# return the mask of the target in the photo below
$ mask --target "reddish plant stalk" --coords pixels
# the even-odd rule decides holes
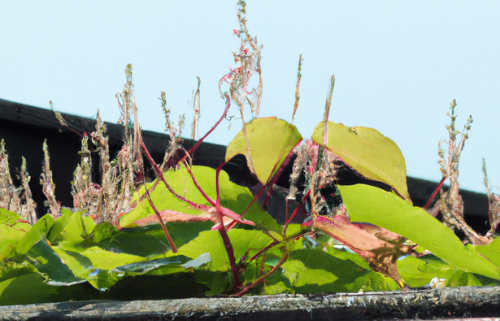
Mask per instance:
[[[423,208],[425,211],[428,208],[435,197],[440,189],[447,178],[448,177],[443,177],[431,196]]]
[[[270,197],[274,183],[278,180],[294,154],[294,149],[300,144],[302,140],[300,140],[297,143],[291,150],[285,159],[276,173],[272,179],[268,179],[268,184],[265,185],[270,186],[270,189],[263,204],[263,208],[265,208],[268,201]],[[275,170],[282,156],[282,154],[281,154],[274,166],[272,171],[271,174]]]
[[[308,192],[303,199],[300,205],[294,211],[288,220],[289,221],[285,221],[285,224],[283,230],[283,235],[286,235],[286,231],[288,226],[293,219],[294,217],[298,212],[305,204],[305,202],[307,198],[310,194],[310,192]]]
[[[264,269],[265,257],[263,257],[261,261],[260,268],[261,275],[265,275]]]
[[[300,140],[294,147],[289,154],[282,164],[280,168],[276,174],[271,181],[267,181],[269,182],[261,188],[258,193],[256,193],[253,199],[245,209],[239,217],[243,217],[254,203],[266,189],[269,185],[270,186],[272,191],[272,185],[273,185],[280,176],[284,170],[284,169],[288,164],[293,154],[293,151],[298,144],[300,144]],[[237,223],[238,222],[233,222],[228,225],[228,230],[234,227]],[[265,199],[264,206],[267,201],[269,196]],[[274,170],[278,163],[276,163],[274,169],[273,167],[273,172]],[[297,209],[292,216],[293,219],[293,217],[297,211]],[[285,224],[285,228],[286,230],[286,226]]]
[[[281,243],[280,241],[275,240],[264,248],[260,250],[254,255],[249,259],[249,263],[250,262],[256,259],[261,255],[273,247]]]
[[[214,208],[209,206],[195,203],[183,197],[176,193],[166,181],[163,174],[154,161],[151,156],[145,145],[141,137],[140,142],[145,154],[150,162],[153,166],[159,177],[162,181],[168,190],[177,198],[182,201],[186,202],[193,207],[201,210],[208,211],[212,210]],[[240,219],[241,215],[239,215],[228,209],[221,206],[220,212],[224,215],[234,219],[240,223],[244,223],[252,225],[256,225],[252,222],[248,221],[243,221]],[[201,192],[201,187],[197,186]],[[217,173],[217,180],[218,178],[218,171]],[[225,163],[221,164],[222,167]]]
[[[148,200],[158,219],[166,237],[172,249],[172,253],[177,253],[177,249],[171,237],[170,236],[168,231],[159,212],[150,197],[149,192],[146,185],[145,180],[143,180],[143,184],[145,189],[145,194]],[[143,172],[143,176],[144,178],[144,174]]]
[[[159,177],[169,191],[176,197],[181,200],[198,209],[207,210],[211,209],[210,208],[210,207],[192,202],[176,193],[166,181],[160,169],[159,169],[157,165],[152,158],[144,143],[144,142],[141,137],[141,145],[145,154],[150,162],[153,166]]]
[[[193,153],[197,148],[210,133],[214,131],[226,116],[229,110],[230,106],[230,99],[228,94],[226,94],[226,107],[221,117],[215,125],[200,139],[197,142],[188,152],[189,155],[192,155]],[[187,155],[184,156],[184,157],[180,159],[180,162],[184,162],[187,157]]]
[[[289,254],[286,248],[284,254],[278,263],[267,273],[256,280],[255,282],[248,286],[244,287],[241,291],[236,294],[232,295],[236,297],[237,297],[241,296],[249,290],[259,284],[263,281],[270,275],[276,271],[283,263],[285,263],[288,258]]]
[[[234,276],[234,290],[241,289],[241,283],[236,265],[234,254],[234,251],[226,230],[223,223],[223,215],[220,203],[219,182],[219,174],[221,170],[225,163],[221,163],[217,169],[216,174],[216,191],[217,195],[216,202],[216,211],[219,221],[219,232],[221,236],[227,253],[231,268],[231,270]]]
[[[207,195],[206,194],[198,183],[191,170],[187,164],[185,163],[187,162],[183,162],[184,165],[190,175],[192,179],[193,183],[197,188],[203,196],[212,206],[216,206],[216,203]]]
[[[151,163],[155,169],[159,177],[163,182],[169,191],[177,198],[187,203],[193,207],[201,210],[210,212],[214,208],[209,206],[201,204],[198,204],[187,199],[183,197],[176,193],[166,181],[161,171],[156,164],[149,153],[142,139],[141,140],[141,145],[148,159]],[[251,225],[255,225],[253,222],[245,220],[244,221],[240,219],[241,216],[235,213],[229,209],[221,207],[221,213],[224,215],[236,220],[240,223],[243,223]]]

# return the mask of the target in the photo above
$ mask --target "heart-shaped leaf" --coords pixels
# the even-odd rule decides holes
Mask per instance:
[[[338,124],[333,122],[328,122],[328,139],[326,145],[323,145],[323,140],[324,126],[322,121],[315,128],[312,138],[314,142],[323,146],[338,156],[347,164],[359,173],[368,179],[382,182],[391,186],[406,200],[410,200],[406,180],[406,170],[404,158],[399,148],[393,141],[376,130],[372,128],[362,127],[347,127],[342,124]]]
[[[273,117],[257,118],[246,124],[246,130],[254,169],[257,176],[260,181],[265,184],[277,171],[294,146],[302,140],[302,137],[295,126],[290,124],[284,120]],[[243,154],[248,160],[249,156],[247,142],[242,129],[235,137],[228,146],[226,150],[226,162],[238,154]]]

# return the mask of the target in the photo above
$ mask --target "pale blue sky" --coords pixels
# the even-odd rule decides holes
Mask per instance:
[[[299,53],[304,56],[301,87],[301,99],[295,122],[304,137],[310,137],[316,124],[321,120],[330,77],[333,73],[336,77],[330,120],[350,126],[364,126],[376,128],[399,145],[405,157],[408,175],[436,181],[441,178],[438,165],[437,142],[448,137],[445,127],[450,100],[457,99],[458,130],[470,114],[475,120],[460,163],[460,181],[463,188],[483,192],[481,158],[486,157],[491,184],[500,186],[500,155],[498,148],[500,109],[500,1],[399,1],[247,1],[248,30],[264,45],[262,63],[264,87],[261,116],[275,115],[290,122],[294,101],[294,93]],[[0,98],[48,108],[50,99],[59,111],[90,117],[99,109],[104,120],[116,122],[119,116],[115,94],[122,90],[125,81],[124,68],[132,62],[140,122],[144,129],[163,132],[164,122],[158,98],[164,90],[176,121],[179,113],[185,113],[189,121],[184,131],[189,134],[193,105],[188,105],[198,75],[201,79],[201,107],[200,132],[206,132],[220,116],[225,105],[218,92],[218,81],[234,63],[230,51],[237,51],[239,42],[232,32],[238,26],[234,1],[10,1],[0,0]],[[235,120],[230,131],[225,122],[208,138],[211,143],[228,144],[241,127]],[[236,107],[229,114],[237,114]]]

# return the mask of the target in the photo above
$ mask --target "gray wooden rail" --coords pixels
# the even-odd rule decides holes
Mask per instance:
[[[272,321],[285,320],[353,320],[436,319],[500,317],[500,287],[463,287],[432,290],[421,290],[355,294],[282,295],[270,296],[251,296],[239,298],[226,297],[147,301],[91,301],[54,303],[10,306],[0,306],[0,320],[84,320],[88,321],[93,320],[268,320]]]

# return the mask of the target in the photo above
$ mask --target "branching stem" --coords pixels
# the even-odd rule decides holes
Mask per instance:
[[[146,185],[145,180],[143,180],[143,184],[145,189],[145,194],[149,202],[159,221],[162,228],[171,248],[173,253],[177,253],[177,249],[173,241],[170,236],[168,231],[159,212],[150,197],[149,192]],[[143,176],[144,178],[144,173]]]
[[[217,216],[219,220],[219,227],[218,229],[223,241],[229,260],[232,272],[234,276],[234,290],[237,290],[241,288],[241,283],[234,255],[234,251],[223,222],[223,215],[220,203],[219,178],[220,171],[225,163],[223,163],[217,168],[216,175],[216,191],[217,195],[216,202],[216,208]]]

